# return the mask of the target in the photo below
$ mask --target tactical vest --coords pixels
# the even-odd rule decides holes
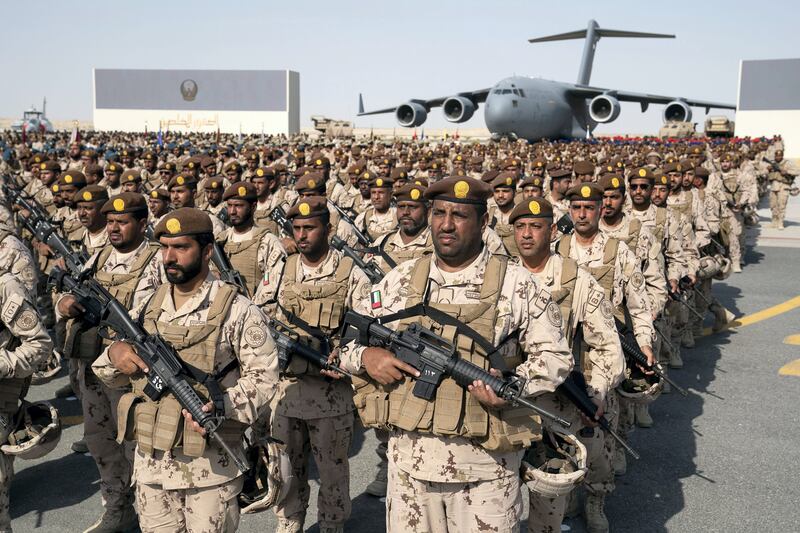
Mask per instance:
[[[131,308],[136,288],[145,269],[158,251],[158,245],[150,244],[135,260],[128,273],[114,273],[101,271],[114,250],[113,246],[107,245],[100,251],[93,267],[95,279],[116,299],[127,309]],[[97,327],[85,329],[80,317],[68,319],[66,326],[64,353],[67,357],[93,361],[99,356],[104,345],[111,343],[99,336]]]
[[[353,383],[355,389],[354,402],[365,426],[383,428],[387,427],[432,434],[443,437],[463,437],[471,439],[489,451],[506,452],[524,448],[540,438],[540,420],[527,409],[511,407],[498,410],[486,408],[466,390],[449,377],[444,377],[432,402],[413,395],[414,380],[407,376],[400,382],[385,386],[354,376]],[[507,267],[507,257],[493,255],[487,266],[478,303],[472,304],[423,304],[442,312],[474,330],[489,344],[493,343],[499,299]],[[460,334],[456,326],[435,321],[427,313],[399,319],[396,323],[400,330],[412,323],[420,323],[453,344],[461,359],[472,362],[485,370],[499,365],[490,363],[490,356],[478,342],[466,334]],[[411,272],[406,310],[425,303],[432,255],[418,259]],[[504,357],[502,363],[512,371],[523,361],[518,348],[510,356]]]
[[[290,324],[294,326],[297,333],[314,348],[325,353],[328,338],[339,330],[344,315],[350,276],[353,266],[353,260],[342,256],[332,277],[326,280],[299,281],[297,276],[299,253],[286,258],[282,276],[283,293],[279,307]],[[309,368],[309,362],[300,357],[293,357],[287,369],[287,374],[305,374]]]
[[[254,295],[261,277],[261,269],[258,260],[258,250],[261,242],[264,236],[269,230],[265,227],[255,227],[253,236],[249,240],[238,242],[233,242],[229,236],[224,245],[224,250],[230,261],[232,267],[238,271],[243,277],[250,295]]]
[[[623,241],[631,250],[635,252],[637,250],[642,224],[641,220],[635,218],[631,218],[629,224],[628,235]]]
[[[276,222],[269,217],[273,210],[271,209],[266,210],[254,210],[253,216],[254,224],[257,226],[264,228],[271,233],[277,236],[281,236],[281,230]]]
[[[679,213],[684,216],[690,221],[693,219],[693,208],[692,197],[689,193],[689,201],[686,201],[678,203],[668,204],[668,208],[674,211]]]
[[[578,266],[575,260],[568,257],[562,257],[562,266],[560,284],[560,288],[556,290],[551,291],[551,297],[555,303],[559,305],[563,322],[563,327],[566,338],[571,346],[573,337],[572,324],[573,319],[572,304],[577,280]]]
[[[728,202],[738,206],[742,194],[740,185],[738,181],[738,174],[730,173],[726,175],[724,173],[721,177],[721,182]]]
[[[174,347],[182,361],[200,371],[214,376],[217,369],[232,369],[223,376],[216,376],[223,392],[236,383],[240,376],[239,367],[232,352],[229,360],[218,360],[217,343],[223,325],[237,296],[236,288],[226,284],[221,285],[209,309],[206,321],[203,325],[182,326],[160,320],[163,301],[171,289],[171,284],[164,284],[156,291],[143,312],[142,326],[151,334],[158,334]],[[192,430],[181,414],[182,407],[171,393],[167,393],[157,401],[152,400],[143,392],[148,382],[146,377],[131,378],[132,391],[122,396],[118,405],[118,441],[135,439],[140,450],[150,457],[155,450],[166,451],[176,448],[182,448],[182,453],[191,457],[201,457],[205,451],[206,441],[204,437]],[[221,436],[230,443],[238,443],[247,426],[237,421],[228,419],[224,421],[219,430]],[[190,383],[203,399],[212,399],[205,385],[190,379]]]
[[[490,225],[495,232],[501,239],[510,256],[519,256],[519,251],[514,236],[514,229],[512,224],[500,223],[496,217],[495,219],[495,214],[500,208],[491,209],[490,216],[490,220],[492,220],[492,224]],[[515,204],[518,203],[515,199]]]
[[[609,302],[613,302],[612,297],[615,278],[615,265],[619,244],[619,240],[612,238],[608,238],[604,246],[603,259],[602,265],[597,267],[586,267],[603,289],[606,298]],[[571,245],[572,235],[565,235],[560,240],[557,246],[557,253],[563,258],[568,258]]]
[[[391,250],[386,250],[387,243],[392,236],[399,233],[399,230],[386,235],[378,247],[381,252],[387,255],[398,265],[404,262],[422,257],[433,253],[432,237],[429,232],[426,240],[424,248],[416,247],[410,247],[404,248],[392,246]],[[384,272],[387,273],[391,270],[390,265],[384,260],[382,264]]]

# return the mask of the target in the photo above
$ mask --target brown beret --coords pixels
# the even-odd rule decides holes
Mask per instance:
[[[299,178],[299,177],[303,176],[312,172],[314,170],[310,167],[306,166],[302,166],[297,168],[294,172],[294,176]]]
[[[249,202],[253,202],[258,199],[255,185],[249,182],[236,182],[229,186],[225,191],[223,195],[223,200],[227,200],[231,199],[248,201]]]
[[[535,197],[517,204],[509,215],[509,223],[513,224],[519,218],[553,218],[553,209],[551,204],[543,198]]]
[[[170,202],[170,197],[169,193],[166,189],[161,188],[150,191],[149,196],[151,198],[158,199],[166,202]]]
[[[514,189],[516,184],[516,174],[512,172],[501,172],[492,180],[491,185],[493,189],[501,187]]]
[[[287,213],[287,219],[301,218],[301,219],[321,216],[329,213],[326,198],[321,196],[311,196],[313,197],[303,198],[299,200],[291,207]]]
[[[101,213],[119,213],[117,214],[147,212],[148,208],[144,195],[132,192],[124,192],[110,198],[101,208]]]
[[[40,170],[45,170],[54,172],[58,173],[61,172],[61,168],[58,162],[54,161],[45,161],[40,164]]]
[[[590,162],[585,160],[581,160],[574,163],[573,167],[573,171],[577,174],[588,175],[594,174],[595,166]],[[551,175],[552,178],[552,172]]]
[[[660,172],[654,173],[654,186],[668,186],[669,184],[669,180],[668,176],[667,176],[659,171]]]
[[[565,169],[556,169],[548,173],[551,179],[572,178],[572,171]]]
[[[362,171],[359,176],[357,181],[359,182],[364,181],[370,182],[372,180],[376,177],[374,173],[367,170],[362,170]]]
[[[696,177],[707,178],[708,178],[710,174],[708,170],[704,167],[700,166],[694,168],[694,173]]]
[[[84,157],[93,158],[97,156],[97,153],[92,149],[86,149],[81,152],[82,157]]]
[[[321,169],[330,166],[330,162],[328,158],[320,155],[316,157],[312,158],[309,162],[309,166],[316,169]]]
[[[200,159],[197,157],[191,157],[184,163],[184,167],[191,169],[194,169],[200,167]]]
[[[566,196],[569,201],[580,201],[584,200],[593,201],[601,201],[603,197],[603,191],[597,183],[582,183],[574,186],[567,191]]]
[[[197,182],[194,176],[180,174],[171,178],[167,186],[168,190],[172,190],[175,186],[184,186],[192,188],[196,186]]]
[[[263,177],[266,179],[273,179],[276,174],[274,169],[270,167],[259,167],[255,172],[253,178],[257,177],[259,178]]]
[[[39,164],[45,161],[45,156],[42,154],[38,153],[34,155],[33,154],[32,159],[34,163]]]
[[[224,166],[223,171],[227,173],[229,170],[233,170],[237,172],[241,172],[241,166],[238,161],[231,161]]]
[[[102,167],[96,163],[87,164],[84,168],[84,173],[87,175],[92,175],[96,176],[102,174]]]
[[[159,170],[173,172],[176,170],[176,165],[172,162],[165,162],[161,167]]]
[[[67,185],[72,185],[79,189],[86,187],[87,183],[86,177],[82,172],[76,171],[68,171],[61,174],[58,179],[58,183],[60,186]]]
[[[394,197],[397,202],[404,201],[415,201],[421,203],[425,201],[424,194],[427,187],[414,183],[410,183],[401,187],[394,195]]]
[[[161,236],[176,237],[191,235],[208,234],[213,234],[213,226],[209,215],[205,212],[196,208],[185,207],[170,212],[161,219],[154,229],[154,236],[157,241]]]
[[[521,182],[521,186],[523,187],[531,186],[541,188],[543,187],[543,181],[541,177],[537,176],[528,176]]]
[[[408,179],[408,173],[405,168],[401,167],[395,167],[390,173],[390,179],[394,181],[404,179]]]
[[[96,185],[89,185],[76,192],[73,198],[73,202],[91,202],[108,200],[109,196],[107,190],[103,187]]]
[[[451,176],[435,183],[425,190],[425,198],[430,200],[439,199],[452,202],[461,203],[485,205],[488,198],[492,196],[492,187],[488,184],[482,181],[468,177],[463,177]]]
[[[155,154],[151,151],[147,151],[142,155],[143,159],[147,160],[151,160],[155,159]]]
[[[647,167],[643,167],[636,170],[629,176],[629,180],[636,179],[646,179],[651,182],[655,181],[655,176],[651,170]]]
[[[120,164],[112,162],[106,166],[106,172],[116,173],[120,173],[123,171],[123,167]]]
[[[500,171],[496,170],[489,170],[484,173],[481,177],[481,181],[491,184],[494,180],[500,173]]]
[[[598,184],[603,191],[614,190],[625,190],[625,185],[624,181],[622,177],[616,174],[612,173],[607,173],[599,180]]]
[[[128,182],[134,182],[141,183],[141,174],[139,170],[135,169],[130,169],[125,171],[124,171],[121,178],[121,182],[125,183]]]
[[[546,162],[542,159],[538,158],[533,160],[532,165],[533,168],[543,168],[546,166]]]
[[[395,181],[391,178],[378,177],[374,177],[374,178],[370,180],[368,185],[370,189],[375,188],[392,188]]]
[[[325,191],[325,180],[323,175],[318,172],[311,172],[300,177],[295,184],[295,189],[297,192],[316,191]]]
[[[671,172],[682,172],[683,168],[681,164],[677,161],[673,161],[663,166],[663,174],[667,174]]]
[[[412,179],[412,183],[419,186],[426,188],[429,186],[429,182],[426,178],[416,177]]]
[[[215,177],[208,178],[205,183],[204,188],[206,190],[211,190],[222,189],[224,186],[225,178],[221,176],[213,176]]]

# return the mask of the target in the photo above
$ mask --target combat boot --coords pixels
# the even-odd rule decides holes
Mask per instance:
[[[75,396],[75,394],[70,383],[67,384],[57,389],[54,396],[58,399],[73,397]]]
[[[76,453],[84,454],[89,452],[88,446],[84,438],[74,442],[71,446],[72,451]]]
[[[366,493],[376,497],[386,497],[388,477],[387,472],[388,464],[385,462],[380,462],[379,469],[374,480],[366,487],[365,491]]]
[[[612,466],[615,476],[622,476],[626,474],[627,468],[627,462],[626,453],[624,449],[620,446],[616,446],[615,448]]]
[[[565,509],[564,517],[571,519],[577,517],[580,513],[580,501],[579,492],[577,488],[571,491],[568,495],[567,503]]]
[[[303,533],[303,528],[305,516],[303,515],[296,515],[288,518],[279,518],[277,527],[274,533]]]
[[[683,367],[683,362],[680,353],[680,344],[677,339],[673,344],[669,357],[669,367],[675,369],[679,369]]]
[[[685,348],[690,349],[695,347],[695,342],[693,333],[688,327],[684,332],[681,341],[681,345]]]
[[[101,516],[96,523],[84,531],[84,533],[123,533],[133,529],[138,525],[138,519],[134,508],[131,504],[120,508],[106,508]]]
[[[742,269],[740,263],[734,263],[732,267],[732,272],[735,273],[741,273],[742,271]]]
[[[716,333],[723,330],[727,324],[728,320],[727,315],[724,309],[721,305],[715,303],[711,305],[709,309],[711,310],[714,316],[714,323],[712,327],[712,331]]]
[[[587,529],[588,533],[608,533],[609,529],[609,524],[606,516],[604,512],[604,495],[600,494],[587,494],[584,511]]]
[[[638,404],[634,406],[635,420],[637,426],[643,428],[649,428],[653,426],[653,420],[649,413],[649,404]]]

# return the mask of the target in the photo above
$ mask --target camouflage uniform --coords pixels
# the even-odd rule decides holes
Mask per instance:
[[[111,363],[106,350],[93,365],[95,373],[107,387],[120,388],[133,384],[134,392],[124,395],[120,403],[118,438],[137,440],[133,466],[140,526],[143,532],[233,532],[238,525],[239,509],[236,497],[241,490],[243,479],[236,466],[217,443],[206,440],[184,425],[177,402],[170,393],[158,402],[152,402],[141,393],[144,379],[138,376],[128,377],[118,372]],[[267,332],[264,314],[247,299],[235,293],[235,289],[209,275],[201,286],[176,310],[170,284],[161,285],[152,298],[138,305],[131,314],[134,319],[144,318],[145,329],[165,336],[169,342],[177,343],[176,332],[185,339],[197,337],[192,332],[214,321],[219,323],[212,333],[201,340],[178,350],[180,356],[186,350],[203,350],[207,359],[198,365],[209,365],[207,372],[224,370],[235,359],[239,365],[218,378],[222,388],[226,421],[221,430],[235,450],[238,442],[232,434],[240,435],[245,427],[254,423],[273,395],[277,379],[277,361],[274,343]],[[142,420],[157,413],[161,414],[154,427],[127,423],[131,419]]]
[[[320,376],[318,370],[296,355],[281,375],[271,423],[271,436],[285,442],[295,479],[286,499],[275,506],[275,513],[281,521],[281,531],[301,531],[309,499],[308,471],[309,451],[313,454],[320,476],[318,519],[321,528],[341,527],[350,514],[348,453],[353,431],[353,414],[352,391],[349,383]],[[352,308],[354,300],[368,297],[369,283],[362,271],[353,267],[351,261],[332,248],[321,264],[315,267],[306,266],[299,255],[293,255],[273,267],[257,298],[267,302],[265,309],[285,323],[293,326],[296,332],[316,349],[321,349],[320,334],[330,339],[336,335],[345,308]],[[325,295],[312,298],[308,288]],[[336,348],[339,339],[333,339],[331,349]]]
[[[242,276],[249,292],[253,297],[254,304],[260,305],[264,303],[255,298],[258,286],[269,282],[268,276],[271,269],[285,257],[285,252],[279,238],[265,229],[253,225],[249,230],[243,233],[238,233],[232,228],[228,228],[219,239],[232,265]]]
[[[777,164],[779,170],[777,171],[770,166],[770,170],[768,177],[770,184],[770,191],[769,202],[772,215],[772,226],[783,229],[786,206],[788,201],[789,191],[791,189],[794,179],[800,172],[791,161],[783,160]]]
[[[572,261],[553,253],[542,271],[533,275],[552,293],[555,302],[559,304],[564,328],[570,340],[577,327],[582,324],[582,339],[589,348],[586,352],[581,354],[581,370],[586,378],[588,395],[603,403],[624,377],[625,363],[618,337],[613,321],[613,311],[599,283],[586,271],[574,266],[574,275],[564,269],[565,262]],[[542,407],[560,415],[573,423],[569,431],[575,434],[587,447],[589,470],[586,480],[587,487],[591,492],[606,493],[613,491],[613,484],[608,486],[608,480],[613,478],[613,473],[608,471],[612,461],[611,449],[604,445],[604,434],[599,428],[581,430],[582,422],[577,410],[571,403],[558,395],[542,395],[537,403]],[[531,492],[527,531],[559,531],[566,507],[567,497],[549,498]],[[609,407],[606,403],[605,408],[607,414]]]
[[[0,350],[3,354],[0,358],[0,393],[3,399],[0,403],[0,417],[7,424],[18,409],[19,401],[27,391],[30,377],[46,359],[52,349],[52,342],[38,315],[30,293],[11,273],[5,272],[0,275]],[[0,531],[11,532],[11,519],[9,511],[9,496],[13,473],[13,456],[0,454]],[[0,442],[5,443],[8,436],[8,430],[0,432]]]
[[[518,531],[518,522],[522,509],[519,472],[523,450],[516,447],[491,451],[481,446],[477,440],[453,435],[447,437],[421,431],[395,429],[389,441],[389,473],[386,513],[387,531]],[[561,317],[547,290],[539,285],[531,274],[518,265],[508,264],[491,311],[496,318],[490,343],[497,344],[509,335],[518,332],[518,341],[505,343],[498,353],[504,359],[522,351],[524,358],[514,371],[526,381],[525,396],[553,391],[566,377],[571,368],[571,358],[561,330]],[[374,316],[383,316],[404,310],[409,299],[416,265],[429,263],[424,300],[433,305],[473,306],[479,302],[486,271],[499,261],[485,247],[472,263],[457,273],[440,271],[435,261],[427,258],[405,262],[392,271],[374,288],[378,295],[379,307],[367,300],[358,301],[357,312]],[[364,348],[348,345],[342,354],[342,365],[351,372],[362,373],[361,356]],[[463,390],[461,396],[470,406],[470,394]]]
[[[367,236],[374,241],[379,237],[388,233],[395,229],[398,223],[397,221],[396,208],[392,206],[384,213],[377,212],[374,207],[370,206],[354,220],[355,224],[358,229]]]

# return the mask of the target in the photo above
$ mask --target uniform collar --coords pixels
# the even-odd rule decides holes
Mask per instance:
[[[446,272],[440,269],[437,264],[437,259],[432,260],[430,270],[429,278],[434,282],[441,286],[448,285],[473,285],[483,279],[484,273],[489,260],[491,256],[485,244],[481,251],[475,259],[468,265],[458,272]]]
[[[172,320],[188,315],[200,309],[205,302],[212,300],[217,291],[215,284],[216,278],[209,272],[208,276],[191,297],[184,302],[180,309],[176,309],[173,297],[173,292],[171,287],[162,303],[162,311],[170,316]]]

